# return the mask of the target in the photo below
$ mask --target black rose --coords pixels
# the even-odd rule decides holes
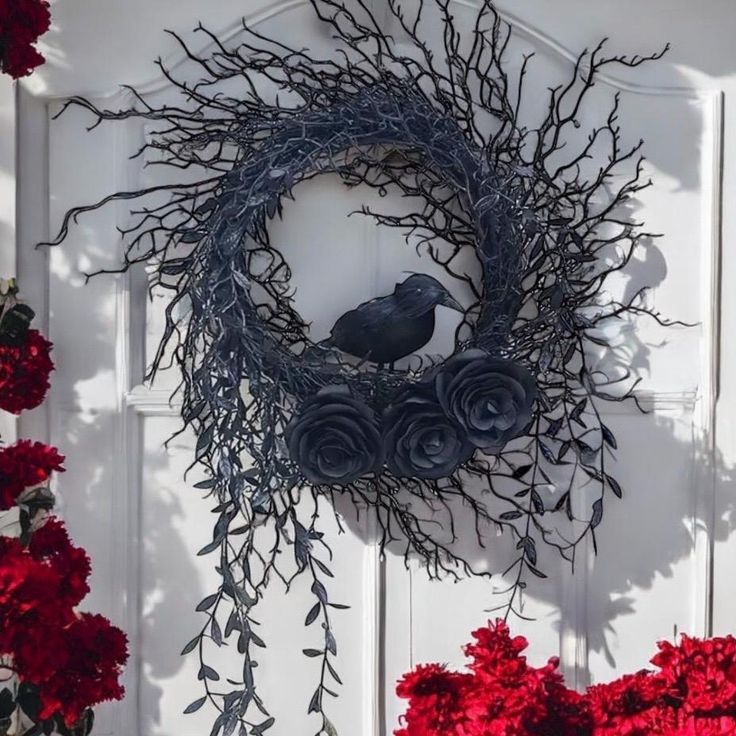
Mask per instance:
[[[427,479],[435,479],[449,476],[462,463],[469,458],[473,450],[462,428],[447,416],[438,402],[432,384],[418,384],[403,393],[384,415],[384,433],[383,442],[386,465],[393,474],[402,477],[413,477]]]
[[[375,413],[359,399],[354,398],[346,386],[329,386],[321,390],[302,405],[298,413],[289,423],[285,431],[285,438],[291,459],[297,463],[306,478],[313,483],[324,484],[338,484],[349,483],[370,472],[379,469],[382,464],[380,431]]]
[[[482,350],[471,349],[452,357],[433,374],[438,398],[446,414],[463,427],[471,444],[489,453],[495,453],[501,450],[508,441],[522,434],[530,422],[537,391],[535,379],[525,367],[511,360],[492,357]]]

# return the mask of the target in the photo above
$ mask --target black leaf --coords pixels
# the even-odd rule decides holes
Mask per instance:
[[[206,235],[206,231],[196,230],[193,230],[186,232],[180,236],[180,243],[187,243],[198,242]]]
[[[200,549],[197,553],[198,556],[202,556],[206,555],[219,548],[222,540],[214,540]]]
[[[213,438],[215,426],[211,424],[199,435],[197,442],[195,452],[197,459],[200,459],[206,452],[208,450]]]
[[[272,727],[276,720],[272,717],[270,717],[261,723],[256,725],[251,728],[251,734],[258,736],[264,732]]]
[[[159,268],[159,273],[170,276],[178,275],[182,273],[187,269],[188,263],[187,261],[170,261],[162,264]]]
[[[217,199],[214,197],[210,197],[197,207],[193,212],[197,215],[202,215],[217,207]]]
[[[529,472],[533,466],[532,463],[517,467],[513,472],[511,476],[515,479],[520,479]]]
[[[541,442],[539,442],[538,445],[542,454],[549,462],[553,464],[557,464],[557,459],[553,453],[548,446]]]
[[[332,654],[336,656],[337,654],[337,645],[336,641],[332,632],[328,629],[325,633],[325,637],[326,647],[328,651]]]
[[[321,690],[322,689],[318,688],[313,695],[310,701],[308,709],[308,713],[316,712],[320,712],[321,708]]]
[[[566,493],[562,494],[556,503],[553,510],[556,512],[560,510],[566,502],[569,496],[569,492],[564,492]]]
[[[240,622],[238,616],[237,610],[233,609],[230,614],[227,622],[225,628],[225,637],[228,637],[235,630],[240,630]]]
[[[181,652],[182,656],[187,654],[194,650],[200,641],[200,637],[195,637],[185,646]]]
[[[24,713],[33,721],[37,721],[41,708],[41,702],[37,686],[24,682],[19,685],[16,701]]]
[[[220,677],[218,673],[211,667],[203,663],[200,668],[198,675],[198,679],[202,680],[206,679],[214,681],[219,681]]]
[[[250,638],[254,645],[261,648],[266,648],[266,644],[258,635],[251,631],[250,634]]]
[[[342,685],[343,684],[341,679],[330,662],[329,659],[325,659],[325,663],[328,670],[331,675],[335,680],[338,684]]]
[[[599,525],[602,519],[603,513],[603,500],[599,498],[593,503],[592,508],[593,513],[591,517],[590,524],[591,528],[595,528]]]
[[[583,426],[585,425],[580,418],[587,405],[587,398],[584,398],[576,405],[570,413],[570,419],[574,421]]]
[[[315,621],[319,614],[321,609],[321,603],[316,603],[309,612],[306,618],[305,622],[305,626],[309,626]]]
[[[601,430],[604,442],[613,448],[613,449],[617,449],[617,443],[615,437],[609,428],[605,424],[601,424]]]
[[[622,489],[620,485],[616,479],[609,475],[606,475],[606,480],[614,494],[619,498],[622,498],[623,492],[622,494]]]
[[[199,698],[186,707],[183,714],[188,714],[193,713],[199,710],[204,704],[206,702],[207,696],[202,696],[204,697]]]
[[[0,719],[8,718],[15,710],[16,706],[13,694],[10,689],[4,688],[0,693]]]
[[[230,736],[232,735],[238,723],[237,713],[227,713],[223,726],[223,736]]]
[[[537,559],[536,545],[534,540],[530,537],[525,537],[522,541],[525,554],[527,558],[531,563],[532,565],[536,565]]]
[[[326,575],[331,578],[335,576],[333,574],[330,570],[324,563],[317,559],[313,557],[313,561],[318,568]]]
[[[501,514],[499,518],[502,520],[512,520],[520,518],[523,515],[521,511],[515,510],[511,510],[513,511],[508,511]]]
[[[531,494],[531,499],[535,509],[537,513],[542,514],[545,512],[544,504],[541,498],[536,490],[532,489]]]
[[[221,630],[220,626],[216,618],[213,617],[211,625],[211,635],[213,640],[218,647],[222,645],[223,642]]]
[[[323,604],[327,602],[327,594],[326,590],[321,582],[315,579],[311,587],[312,592],[316,595],[319,600]]]
[[[196,611],[201,612],[207,610],[214,605],[218,598],[218,594],[213,594],[208,596],[201,601],[196,608]]]
[[[214,723],[211,731],[209,736],[217,736],[221,730],[225,716],[222,712],[216,719]]]

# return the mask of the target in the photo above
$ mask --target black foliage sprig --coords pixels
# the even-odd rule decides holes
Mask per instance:
[[[461,33],[446,0],[387,0],[386,9],[401,42],[386,32],[363,0],[310,0],[313,9],[334,35],[336,50],[328,59],[243,27],[240,42],[228,47],[202,26],[211,48],[196,54],[175,34],[198,77],[194,83],[158,64],[172,87],[180,92],[180,104],[153,105],[133,88],[134,105],[119,111],[101,109],[81,97],[67,101],[92,113],[95,123],[136,118],[156,123],[156,130],[138,153],[153,164],[203,172],[198,181],[117,193],[67,213],[53,244],[61,243],[79,216],[115,201],[143,200],[123,234],[126,244],[122,271],[150,260],[157,264],[151,286],[170,290],[165,331],[148,377],[153,378],[171,355],[181,371],[182,418],[197,436],[195,461],[208,475],[199,485],[216,499],[213,539],[199,554],[217,554],[220,586],[198,606],[207,620],[183,653],[198,653],[205,694],[186,709],[191,713],[210,701],[219,711],[211,736],[259,736],[275,723],[257,688],[255,653],[264,646],[254,614],[271,580],[280,580],[288,590],[295,578],[306,576],[315,600],[304,618],[308,630],[321,626],[321,645],[303,650],[320,670],[308,710],[321,716],[320,734],[335,734],[325,706],[340,684],[332,613],[342,606],[328,600],[331,554],[319,526],[320,510],[341,494],[376,517],[380,546],[420,558],[432,578],[490,574],[458,548],[457,510],[470,512],[477,547],[486,548],[489,529],[499,528],[513,539],[505,613],[522,616],[521,596],[530,578],[544,578],[542,551],[551,547],[569,560],[602,521],[606,493],[622,494],[606,463],[617,442],[602,420],[597,402],[633,397],[634,376],[610,377],[590,365],[589,347],[610,344],[594,330],[644,314],[671,325],[648,307],[643,291],[624,303],[603,299],[604,285],[653,235],[631,220],[626,208],[651,182],[643,178],[642,143],[625,146],[620,128],[618,94],[604,120],[581,137],[579,113],[604,68],[633,68],[662,56],[607,56],[604,43],[581,53],[567,82],[550,88],[545,113],[533,124],[521,119],[532,54],[513,75],[505,66],[512,32],[489,0],[482,0],[471,33]],[[394,395],[432,365],[425,363],[410,372],[359,370],[314,343],[294,305],[289,266],[269,237],[268,226],[297,185],[323,174],[336,174],[349,186],[364,185],[405,195],[417,208],[401,216],[363,209],[380,224],[405,230],[416,248],[465,285],[474,298],[456,335],[457,350],[478,347],[526,366],[536,377],[539,399],[527,434],[491,458],[477,452],[449,478],[438,480],[396,478],[386,470],[343,486],[310,485],[287,453],[282,436],[296,406],[325,386],[343,383],[380,413]],[[208,648],[234,641],[243,659],[242,677],[223,690],[221,675],[208,662]],[[479,280],[467,273],[460,258],[471,249],[483,269]],[[443,29],[439,51],[426,40],[428,27]],[[577,493],[588,500],[585,518],[577,518]],[[558,491],[552,506],[539,491],[546,485]],[[230,80],[241,83],[238,97],[228,95]]]

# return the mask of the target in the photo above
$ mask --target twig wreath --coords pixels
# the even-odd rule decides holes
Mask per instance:
[[[140,118],[163,123],[138,154],[152,153],[170,167],[207,169],[208,175],[195,182],[118,193],[68,212],[54,244],[62,243],[77,216],[111,202],[171,195],[137,211],[135,224],[125,231],[125,270],[138,263],[157,263],[153,284],[172,290],[165,331],[148,377],[153,378],[169,350],[181,369],[182,422],[197,433],[196,458],[209,477],[198,485],[218,499],[213,540],[199,554],[217,552],[221,586],[199,604],[208,621],[183,652],[198,651],[206,694],[186,710],[195,711],[209,699],[220,711],[211,734],[261,734],[275,722],[256,688],[254,652],[264,645],[253,614],[270,580],[308,576],[315,599],[305,624],[321,623],[320,644],[303,652],[314,659],[318,682],[307,711],[322,715],[320,733],[335,734],[324,707],[339,681],[332,616],[341,607],[327,596],[330,551],[319,525],[322,506],[340,494],[376,514],[382,547],[402,545],[406,557],[419,556],[431,577],[488,575],[455,550],[454,503],[471,510],[480,547],[495,524],[517,542],[505,612],[519,614],[519,599],[529,573],[544,578],[537,558],[549,546],[572,561],[577,545],[601,523],[606,493],[622,494],[606,463],[617,442],[599,416],[598,401],[628,399],[633,388],[611,393],[611,379],[589,366],[588,349],[596,327],[645,313],[666,324],[638,295],[624,303],[604,297],[604,284],[650,235],[620,213],[623,204],[651,183],[642,179],[641,142],[628,149],[621,143],[617,96],[607,117],[573,152],[568,133],[579,127],[580,108],[604,66],[634,67],[661,56],[605,56],[602,44],[581,54],[567,83],[550,89],[545,115],[535,129],[518,122],[529,56],[512,80],[503,65],[511,34],[489,0],[482,0],[472,32],[461,37],[447,0],[387,1],[388,12],[402,33],[401,45],[385,33],[363,0],[310,0],[316,14],[333,32],[337,50],[329,59],[289,46],[243,25],[243,40],[231,48],[200,26],[213,45],[197,55],[177,38],[202,77],[192,85],[159,66],[185,102],[180,106],[151,106],[138,92],[132,108],[110,112],[78,97],[66,103],[86,108],[101,121]],[[348,186],[364,185],[421,199],[422,207],[401,217],[368,211],[379,224],[404,229],[419,240],[419,247],[475,295],[456,334],[454,355],[399,371],[368,348],[360,365],[347,360],[331,340],[316,343],[293,303],[289,266],[269,237],[269,224],[298,184],[327,173],[339,175]],[[242,680],[229,690],[207,661],[206,648],[234,638],[243,657]],[[398,286],[393,303],[414,308],[434,279],[419,277]],[[481,284],[459,269],[459,256],[471,249],[482,266]],[[424,39],[429,21],[442,29],[443,54],[434,54]],[[579,523],[570,540],[553,532],[557,517]],[[575,492],[590,500],[587,519],[575,519]],[[604,164],[586,176],[584,163],[605,148]],[[546,484],[560,490],[552,507],[538,491]],[[244,92],[233,98],[222,85],[238,79]],[[286,92],[289,103],[281,103],[272,90]],[[468,490],[482,481],[483,493]]]

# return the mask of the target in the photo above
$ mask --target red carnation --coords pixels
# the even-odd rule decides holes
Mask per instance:
[[[25,619],[31,616],[32,620],[54,618],[60,599],[59,593],[62,582],[60,571],[43,562],[34,559],[18,538],[0,537],[0,637],[4,640]]]
[[[511,637],[508,626],[499,620],[487,627],[473,632],[475,643],[468,645],[465,651],[473,660],[468,674],[453,673],[438,665],[419,667],[400,682],[397,691],[400,697],[409,698],[409,706],[403,721],[405,727],[395,732],[396,736],[533,736],[583,736],[590,733],[590,724],[583,697],[565,687],[557,670],[557,658],[552,658],[541,669],[530,666],[523,655],[528,643],[523,637]]]
[[[33,487],[46,482],[53,471],[64,471],[63,463],[65,458],[55,448],[45,444],[28,440],[21,440],[13,445],[0,450],[0,510],[5,510],[11,508],[20,494],[27,488]]]
[[[19,539],[0,537],[0,654],[12,656],[13,665],[22,679],[26,679],[20,654],[24,648],[33,652],[45,651],[51,644],[45,630],[58,631],[73,621],[74,613],[61,596],[63,577],[60,571],[43,562],[34,560]]]
[[[632,675],[626,675],[610,683],[592,686],[587,692],[587,702],[595,725],[594,734],[601,736],[627,735],[634,736],[656,733],[663,721],[670,720],[671,714],[663,712],[662,707],[663,703],[662,699],[666,689],[663,680],[650,672],[644,670]]]
[[[726,711],[736,716],[736,639],[731,636],[703,640],[683,635],[678,646],[663,641],[658,644],[659,651],[650,662],[661,669],[660,676],[668,687],[668,695],[675,702],[679,703],[682,710],[690,714],[720,713]]]
[[[66,605],[73,607],[80,603],[89,591],[87,580],[91,572],[91,565],[90,560],[85,550],[74,546],[71,542],[63,522],[55,518],[51,518],[39,529],[33,533],[29,546],[29,551],[34,560],[46,562],[62,576],[60,595]]]
[[[412,672],[404,676],[397,686],[397,695],[410,701],[406,719],[406,727],[395,732],[396,736],[423,736],[438,733],[455,733],[456,728],[467,720],[462,705],[466,697],[467,691],[473,681],[473,675],[449,672],[440,664],[420,665]]]
[[[594,736],[688,736],[692,735],[717,736],[736,733],[736,639],[730,636],[704,640],[683,636],[678,646],[664,641],[658,644],[659,652],[650,661],[661,669],[657,672],[644,671],[634,675],[626,675],[610,683],[589,688],[588,699],[596,724]]]
[[[19,346],[0,344],[0,409],[19,415],[22,410],[35,408],[43,401],[49,388],[49,376],[54,366],[49,354],[53,345],[36,330],[28,330],[25,343]]]
[[[659,651],[651,660],[659,671],[642,670],[609,683],[590,687],[583,696],[566,688],[557,672],[557,659],[552,657],[543,668],[530,667],[522,653],[528,644],[523,637],[512,637],[505,622],[499,621],[473,633],[476,643],[466,646],[466,653],[473,658],[472,674],[453,673],[438,665],[421,666],[401,680],[397,689],[399,696],[409,700],[409,706],[396,736],[581,736],[731,736],[736,733],[736,638],[729,636],[704,640],[683,636],[678,646],[660,641]]]
[[[55,660],[57,666],[54,674],[39,683],[42,707],[39,717],[46,720],[59,713],[69,727],[76,723],[86,709],[104,701],[122,699],[125,690],[118,681],[128,656],[127,636],[102,615],[82,614],[59,635],[52,652],[47,651],[47,655]]]
[[[9,41],[2,49],[0,61],[0,66],[3,72],[16,79],[27,76],[37,67],[41,65],[45,62],[45,57],[32,46],[28,45],[20,45]]]
[[[44,57],[31,45],[50,28],[50,17],[49,4],[44,0],[0,0],[0,69],[15,79],[28,75],[36,67],[44,62]]]
[[[123,697],[123,689],[119,682],[122,667],[127,659],[127,638],[103,616],[75,613],[73,607],[88,591],[89,559],[83,550],[72,545],[62,523],[52,519],[32,535],[29,547],[24,547],[19,539],[0,536],[0,654],[11,657],[13,668],[21,682],[29,682],[38,687],[42,706],[39,718],[44,721],[58,714],[70,728],[86,709],[103,701]]]

